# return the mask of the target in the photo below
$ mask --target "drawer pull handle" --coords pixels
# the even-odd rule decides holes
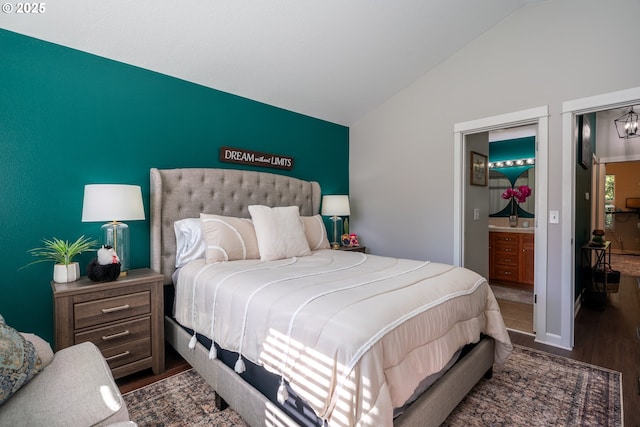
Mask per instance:
[[[126,351],[106,358],[104,358],[108,361],[110,361],[123,357],[128,356],[130,353],[130,351]]]
[[[128,330],[124,330],[124,331],[110,335],[106,336],[102,336],[102,340],[105,341],[106,341],[129,335],[130,333],[130,331]]]
[[[125,304],[125,305],[109,308],[101,309],[101,312],[104,314],[125,310],[130,308],[130,306],[129,304]]]

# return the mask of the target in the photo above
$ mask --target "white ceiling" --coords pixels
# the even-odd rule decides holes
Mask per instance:
[[[21,15],[14,13],[0,13],[0,28],[6,29],[137,66],[311,116],[346,125],[351,124],[521,7],[538,0],[198,0],[185,1],[151,0],[113,0],[105,1],[73,0],[45,2],[46,12],[36,15]]]

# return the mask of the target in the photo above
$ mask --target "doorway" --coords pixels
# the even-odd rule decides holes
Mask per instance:
[[[534,308],[535,256],[534,252],[535,232],[535,199],[533,195],[537,190],[535,184],[535,157],[536,125],[526,125],[489,132],[488,144],[489,164],[489,252],[489,270],[488,275],[489,283],[500,307],[505,325],[510,330],[529,335],[535,335]]]
[[[571,218],[571,226],[562,228],[561,266],[562,264],[561,281],[562,285],[561,292],[561,336],[569,338],[562,345],[571,349],[574,345],[574,322],[576,310],[575,279],[575,269],[576,263],[574,238],[575,234],[575,200],[576,190],[574,184],[574,180],[576,172],[577,149],[576,140],[576,116],[583,114],[594,113],[640,103],[640,87],[626,90],[564,102],[562,106],[562,128],[563,132],[562,141],[562,188],[564,194],[571,194],[565,198],[567,202],[562,205],[561,217]]]
[[[479,242],[474,239],[467,240],[464,236],[477,232],[476,227],[488,227],[486,222],[478,224],[467,219],[469,212],[473,212],[472,218],[476,217],[474,207],[468,199],[466,188],[467,184],[466,180],[470,153],[474,134],[527,125],[535,125],[538,138],[536,150],[536,188],[547,188],[548,142],[548,108],[546,106],[462,123],[454,124],[454,225],[454,264],[463,266],[467,265],[465,254],[472,253],[468,249]],[[534,287],[534,328],[536,332],[536,340],[544,342],[546,334],[546,306],[547,220],[547,192],[535,192],[535,217],[533,226],[535,238],[534,255],[535,260]],[[488,247],[488,237],[479,243],[486,245],[480,251]],[[485,198],[488,200],[488,188]],[[487,218],[489,212],[485,212]]]

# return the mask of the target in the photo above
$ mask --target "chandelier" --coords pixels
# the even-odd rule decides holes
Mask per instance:
[[[627,139],[633,138],[640,137],[639,129],[638,116],[634,111],[632,105],[628,113],[624,114],[616,119],[614,121],[616,128],[618,134],[620,138]]]

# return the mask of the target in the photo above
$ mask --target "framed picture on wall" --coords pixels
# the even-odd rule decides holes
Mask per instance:
[[[470,151],[470,181],[471,185],[487,186],[488,182],[488,169],[487,156],[481,154],[473,151]]]
[[[578,136],[577,135],[578,143],[578,164],[585,169],[589,169],[592,162],[592,153],[591,130],[591,122],[589,114],[586,114],[578,116],[578,124],[577,128]]]

